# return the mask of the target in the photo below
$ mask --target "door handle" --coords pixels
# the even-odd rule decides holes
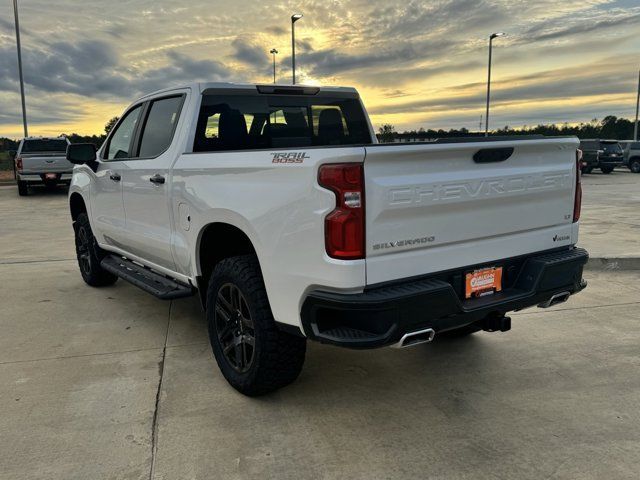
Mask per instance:
[[[109,176],[109,178],[113,181],[118,182],[121,180],[121,176],[119,174],[115,173],[111,173]]]
[[[154,176],[150,177],[149,181],[155,184],[164,184],[165,182],[165,177],[159,174],[155,174]]]

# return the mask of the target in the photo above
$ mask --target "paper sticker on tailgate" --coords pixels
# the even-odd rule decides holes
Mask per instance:
[[[479,269],[466,274],[465,298],[478,297],[491,294],[502,290],[502,267],[493,267],[489,268]]]

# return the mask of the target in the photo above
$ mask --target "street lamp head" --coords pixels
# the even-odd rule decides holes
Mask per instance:
[[[493,33],[490,35],[490,39],[494,39],[494,38],[506,36],[506,33],[502,32],[495,32],[497,33]]]
[[[277,49],[274,48],[270,50],[270,53],[273,54],[277,54],[279,53]]]
[[[295,22],[303,17],[303,14],[293,14],[291,17],[291,18],[292,23],[296,23]]]

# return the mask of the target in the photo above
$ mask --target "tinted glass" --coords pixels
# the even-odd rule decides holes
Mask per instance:
[[[365,114],[357,97],[334,97],[327,95],[310,96],[286,95],[256,95],[204,95],[200,111],[194,142],[194,152],[272,148],[282,148],[315,146],[370,144],[371,139]]]
[[[630,148],[635,150],[636,149],[640,149],[640,142],[635,142],[630,144]]]
[[[593,150],[597,149],[597,142],[591,141],[582,141],[580,144],[580,148],[584,150]]]
[[[166,150],[170,145],[181,108],[183,96],[157,100],[152,103],[144,127],[140,145],[139,157],[144,158],[153,157],[157,156]]]
[[[608,143],[602,142],[601,145],[602,150],[607,153],[614,153],[618,154],[622,153],[622,149],[619,143]]]
[[[67,141],[62,139],[34,139],[32,140],[25,140],[23,144],[21,152],[23,153],[42,152],[66,152]]]
[[[114,132],[109,141],[106,158],[109,159],[118,159],[131,158],[130,149],[131,143],[137,124],[140,114],[141,106],[138,106],[129,111]]]

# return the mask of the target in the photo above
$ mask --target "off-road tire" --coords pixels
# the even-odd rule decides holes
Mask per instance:
[[[640,173],[640,160],[639,158],[635,158],[630,160],[629,165],[629,170],[634,173]]]
[[[601,172],[604,174],[609,174],[614,171],[614,167],[601,167]]]
[[[22,181],[18,180],[17,183],[19,196],[27,196],[29,192],[28,191],[28,185],[26,181]]]
[[[81,213],[74,223],[76,251],[80,270],[83,280],[90,286],[98,287],[111,285],[117,281],[118,277],[103,269],[100,264],[101,260],[108,254],[99,247],[92,232],[88,217],[85,213]]]
[[[210,279],[207,291],[206,312],[210,341],[214,356],[225,379],[238,391],[248,396],[258,396],[274,391],[291,383],[299,376],[303,366],[306,350],[306,341],[304,337],[290,334],[279,330],[275,323],[269,304],[259,264],[255,255],[244,255],[224,259],[216,265]],[[220,312],[220,308],[215,308],[220,294],[224,294],[224,288],[235,287],[241,294],[250,315],[253,335],[253,345],[251,363],[247,362],[246,371],[240,372],[225,355],[222,344],[223,340],[219,339],[219,324],[229,316]]]

